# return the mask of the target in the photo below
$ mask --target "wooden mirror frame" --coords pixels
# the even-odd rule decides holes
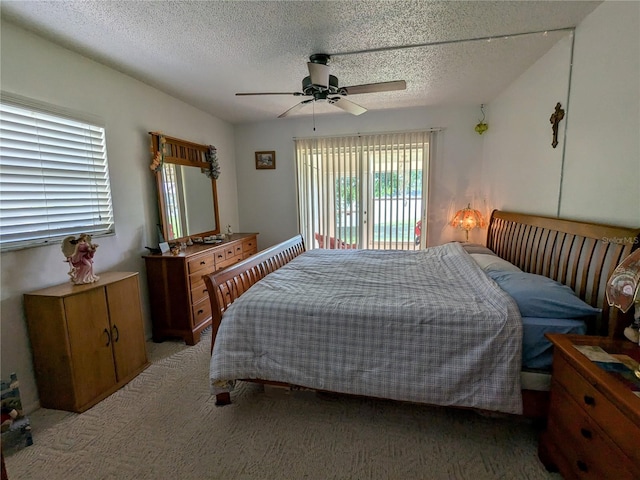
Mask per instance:
[[[213,209],[215,225],[214,229],[201,232],[187,232],[183,237],[169,238],[170,234],[168,224],[167,207],[165,203],[165,197],[162,166],[166,163],[201,169],[202,175],[206,175],[205,171],[209,169],[210,165],[206,160],[206,154],[209,149],[209,145],[202,145],[167,136],[154,132],[150,132],[153,158],[155,163],[159,151],[164,148],[162,161],[156,167],[155,171],[160,222],[163,236],[166,242],[173,243],[185,241],[191,237],[202,237],[220,233],[220,226],[216,180],[211,177],[211,199],[213,203]],[[164,141],[164,147],[161,145],[161,137]]]

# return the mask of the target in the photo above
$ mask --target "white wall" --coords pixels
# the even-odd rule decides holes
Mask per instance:
[[[483,185],[490,202],[496,208],[556,216],[558,210],[561,217],[638,227],[640,223],[640,2],[604,2],[576,28],[570,90],[567,63],[571,46],[569,38],[558,44],[490,104],[483,165]],[[557,149],[551,147],[551,125],[549,119],[558,100],[566,111],[565,118],[560,125]],[[561,171],[564,150],[564,172]]]
[[[574,62],[568,123],[564,181],[560,209],[560,216],[640,227],[640,1],[628,2],[606,2],[585,19],[576,32]]]
[[[470,202],[480,208],[476,201],[480,198],[479,182],[474,180],[480,176],[482,148],[482,138],[473,130],[481,115],[479,105],[472,107],[437,108],[420,108],[381,112],[371,111],[357,117],[346,114],[316,116],[314,133],[312,118],[288,118],[236,126],[236,166],[238,179],[240,226],[241,230],[259,232],[258,242],[261,249],[277,243],[298,233],[296,202],[296,183],[294,137],[309,137],[437,128],[444,128],[438,135],[438,150],[431,163],[428,243],[434,245],[464,238],[464,233],[446,225],[457,209],[464,207]],[[276,150],[276,170],[255,170],[254,151]],[[471,232],[470,240],[483,243],[486,230]]]
[[[571,37],[567,36],[557,44],[542,58],[531,67],[503,93],[489,105],[487,119],[489,130],[484,134],[485,138],[482,182],[488,203],[494,208],[519,212],[552,215],[556,214],[560,183],[563,147],[564,121],[560,123],[558,131],[558,144],[556,148],[552,148],[552,127],[550,117],[558,101],[566,111],[571,47]]]
[[[99,246],[94,262],[96,274],[106,270],[137,271],[140,275],[146,334],[150,336],[151,329],[143,256],[146,252],[144,246],[158,244],[154,226],[158,222],[155,182],[150,170],[149,131],[160,131],[168,135],[217,147],[222,172],[218,186],[221,223],[238,224],[236,179],[233,161],[235,154],[234,135],[232,126],[133,79],[46,41],[6,22],[1,23],[1,84],[4,91],[100,117],[105,121],[116,232],[115,236],[95,238]],[[59,244],[1,254],[1,360],[2,378],[8,377],[10,372],[17,372],[21,381],[22,396],[27,410],[37,405],[37,394],[22,300],[23,293],[68,281],[67,270]]]

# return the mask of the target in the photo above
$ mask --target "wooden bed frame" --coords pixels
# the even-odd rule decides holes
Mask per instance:
[[[636,229],[493,210],[489,224],[487,238],[487,246],[502,258],[516,265],[524,271],[543,275],[570,286],[585,302],[602,309],[602,313],[595,325],[589,325],[589,333],[614,337],[622,336],[622,330],[632,322],[631,312],[623,316],[617,309],[610,309],[605,299],[605,288],[607,280],[620,261],[640,246],[640,228]],[[225,270],[204,276],[212,308],[212,349],[224,312],[235,300],[260,279],[284,265],[305,251],[303,238],[299,235],[260,252]],[[524,416],[546,417],[547,392],[523,391]],[[217,394],[217,405],[230,403],[229,393]]]

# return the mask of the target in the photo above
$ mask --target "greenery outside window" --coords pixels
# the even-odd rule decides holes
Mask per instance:
[[[308,246],[324,248],[351,248],[416,250],[426,246],[425,226],[428,192],[429,153],[432,132],[420,131],[338,137],[295,139],[298,181],[298,207],[301,231]]]
[[[4,94],[0,99],[0,249],[4,251],[59,242],[67,236],[85,233],[96,236],[114,233],[114,224],[105,139],[105,129],[94,121],[87,121],[72,117],[61,109],[45,106]]]

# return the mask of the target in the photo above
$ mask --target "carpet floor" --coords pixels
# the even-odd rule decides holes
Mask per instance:
[[[207,332],[197,346],[187,347],[178,342],[148,343],[148,351],[152,365],[127,385],[82,415],[41,408],[31,414],[34,444],[5,457],[9,480],[24,480],[219,479],[236,480],[423,479],[560,479],[560,475],[548,473],[537,458],[537,429],[524,418],[497,415],[485,416],[468,410],[423,406],[390,401],[290,391],[242,382],[232,395],[233,405],[217,408],[207,386],[210,336]]]

